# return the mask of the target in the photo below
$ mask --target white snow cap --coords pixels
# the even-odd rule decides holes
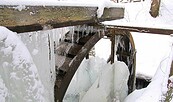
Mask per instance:
[[[98,4],[97,7],[98,5],[97,16],[99,18],[103,15],[104,9],[104,8],[117,7],[124,8],[125,7],[124,4],[119,3],[115,3],[114,0],[100,0],[96,2]],[[117,13],[115,12],[114,12],[112,13]]]
[[[99,18],[103,15],[104,9],[105,8],[109,8],[113,6],[113,4],[115,4],[116,3],[110,0],[100,0],[98,4],[97,17]],[[114,6],[115,6],[116,5],[114,5]]]

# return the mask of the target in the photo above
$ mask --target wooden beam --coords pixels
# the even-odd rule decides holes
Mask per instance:
[[[114,60],[115,52],[115,35],[112,35],[111,38],[111,54],[110,58],[111,64],[113,64],[115,59]],[[116,32],[111,32],[114,33]]]
[[[110,29],[121,30],[127,30],[133,32],[148,33],[157,34],[168,35],[173,34],[173,29],[168,29],[156,28],[142,27],[127,26],[122,26],[114,25],[110,25],[112,26],[107,26],[108,32]]]
[[[13,31],[21,33],[22,32],[26,32],[33,31],[42,30],[44,25],[50,25],[54,28],[62,27],[67,26],[72,26],[76,25],[92,23],[96,23],[104,21],[113,20],[119,19],[124,17],[124,8],[108,8],[110,9],[105,8],[103,15],[101,18],[97,18],[97,7],[80,7],[60,6],[25,6],[25,9],[21,9],[20,11],[17,9],[15,8],[18,6],[12,6],[0,5],[0,26],[4,26],[8,28]]]

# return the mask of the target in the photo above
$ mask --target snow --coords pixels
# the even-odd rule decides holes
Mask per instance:
[[[7,0],[1,0],[0,5],[17,5],[16,8],[16,9],[19,8],[19,9],[24,7],[21,7],[25,5],[40,6],[63,6],[61,5],[66,6],[93,6],[91,7],[95,6],[94,7],[97,5],[91,2],[88,2],[88,4],[77,1],[69,2],[66,0],[62,1],[62,0],[61,1],[57,0],[48,0],[50,1],[44,0],[35,0],[37,1],[33,0],[21,0],[23,1],[19,0],[11,0],[5,1]],[[74,5],[75,4],[77,5]]]
[[[12,7],[15,9],[19,11],[25,10],[26,8],[26,6],[24,5],[19,5],[16,7]]]
[[[167,83],[169,75],[171,63],[172,63],[173,55],[173,48],[172,44],[173,42],[173,38],[170,39],[172,39],[172,43],[170,44],[171,48],[169,49],[169,53],[167,53],[167,57],[164,58],[157,69],[157,70],[153,78],[152,79],[151,83],[147,86],[148,87],[139,91],[138,90],[133,92],[132,94],[127,97],[125,102],[158,102],[158,100],[164,100],[162,99],[163,95],[167,92]],[[135,99],[133,98],[136,97]],[[139,95],[140,94],[142,95]]]
[[[34,55],[38,54],[39,51],[36,49],[35,48],[32,52],[32,55]]]
[[[111,50],[111,41],[109,39],[105,39],[103,38],[97,42],[95,46],[95,50],[96,54],[95,56],[102,58],[106,60],[108,60],[109,56],[110,58]],[[106,47],[106,48],[105,49],[105,47]]]
[[[122,25],[129,26],[146,27],[168,29],[172,29],[173,25],[172,19],[173,13],[172,1],[170,0],[165,0],[161,1],[161,4],[159,13],[160,13],[158,17],[156,18],[151,17],[149,13],[151,4],[151,0],[145,0],[145,2],[126,3],[122,4],[125,8],[125,14],[124,19],[119,20],[109,21],[104,22],[104,24],[109,25]]]
[[[137,54],[137,60],[136,73],[137,71],[136,76],[139,77],[147,79],[151,79],[154,75],[160,63],[163,59],[163,58],[167,57],[167,54],[170,48],[170,42],[171,38],[170,36],[162,35],[156,35],[141,33],[141,34],[133,32],[132,33],[134,39],[135,45],[137,51],[136,56]]]
[[[50,1],[44,0],[21,0],[23,1],[19,0],[1,0],[0,5],[12,5],[10,6],[15,5],[19,7],[17,8],[23,8],[22,6],[26,5],[25,6],[31,5],[34,6],[83,6],[87,7],[85,6],[90,7],[98,7],[98,6],[103,8],[104,7],[122,7],[121,4],[117,4],[109,0],[48,0]],[[84,2],[85,1],[87,2]]]
[[[114,4],[115,4],[113,1],[109,0],[99,0],[100,2],[98,4],[97,16],[99,19],[102,15],[104,10],[104,8],[108,8],[112,6]]]

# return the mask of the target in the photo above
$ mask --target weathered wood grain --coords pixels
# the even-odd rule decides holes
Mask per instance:
[[[60,6],[24,6],[24,9],[16,9],[16,6],[6,6],[0,5],[0,26],[4,26],[8,28],[13,31],[18,32],[26,32],[33,31],[42,30],[44,25],[50,25],[54,28],[77,25],[81,24],[96,23],[108,20],[112,20],[119,19],[124,17],[124,9],[122,8],[113,8],[105,9],[102,17],[101,18],[97,18],[97,7],[80,7]]]

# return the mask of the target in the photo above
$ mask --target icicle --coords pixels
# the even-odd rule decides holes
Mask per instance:
[[[99,38],[102,36],[103,30],[99,30],[101,29],[97,30],[98,34],[99,34]]]
[[[90,26],[86,26],[86,35],[88,36],[90,32],[89,29],[90,31]]]
[[[73,45],[74,41],[74,26],[72,26],[71,28],[70,26],[70,31],[72,42]]]
[[[93,31],[93,26],[91,26],[90,29],[90,33],[94,32]]]
[[[91,30],[93,30],[93,26],[90,26],[90,33],[94,32]]]
[[[80,25],[78,26],[77,27],[77,43],[79,43],[80,36],[79,33],[80,29]]]
[[[90,31],[90,26],[87,26],[86,31],[86,32],[88,36],[90,32],[89,29]]]
[[[81,28],[82,30],[81,29],[82,33],[82,37],[85,37],[85,33],[84,35],[85,29],[84,30],[85,26],[84,24]]]

